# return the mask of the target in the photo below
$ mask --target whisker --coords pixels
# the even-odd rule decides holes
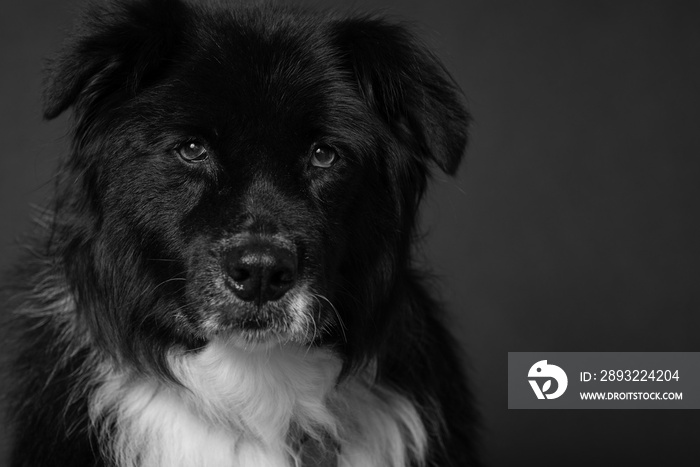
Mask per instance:
[[[143,292],[139,297],[139,299],[146,295],[149,295],[156,291],[157,289],[166,284],[171,282],[180,281],[186,281],[186,279],[181,277],[176,277],[175,275],[170,278],[163,281],[149,289]]]
[[[307,343],[306,348],[307,346],[304,356],[305,359],[313,345],[313,342],[315,342],[317,336],[318,330],[316,323],[316,320],[311,317],[307,315],[304,315],[305,325],[306,328],[310,327],[308,326],[309,320],[313,326],[313,332],[312,339]],[[313,297],[318,301],[315,296]]]
[[[339,282],[331,281],[332,285],[336,288],[343,293],[344,300],[346,299],[351,300],[357,305],[362,306],[361,302],[356,296],[358,293],[348,288],[345,284]]]
[[[335,315],[340,326],[341,331],[345,342],[348,342],[347,338],[346,329],[347,329],[340,314],[335,306],[328,298],[321,294],[312,294],[313,297],[318,300],[319,298],[325,300],[329,304]]]

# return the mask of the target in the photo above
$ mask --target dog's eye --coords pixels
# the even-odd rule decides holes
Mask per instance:
[[[323,145],[319,145],[314,147],[312,151],[311,164],[316,167],[327,168],[333,165],[336,161],[338,157],[337,152],[332,148],[328,146]]]
[[[187,162],[200,162],[206,160],[208,156],[207,150],[202,144],[197,141],[190,141],[179,146],[176,151],[177,151],[178,156]]]

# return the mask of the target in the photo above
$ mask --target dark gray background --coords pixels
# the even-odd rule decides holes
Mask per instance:
[[[442,292],[454,319],[453,329],[470,356],[470,369],[483,421],[484,458],[493,465],[696,465],[685,457],[697,452],[700,411],[508,411],[507,406],[507,351],[698,351],[700,234],[698,226],[700,125],[700,30],[696,2],[521,2],[437,0],[427,1],[355,1],[356,7],[386,8],[388,14],[416,21],[466,92],[475,118],[470,151],[456,180],[438,175],[425,210],[425,257],[443,283]],[[47,125],[40,118],[40,74],[42,58],[56,49],[81,1],[24,0],[4,3],[0,15],[0,266],[5,267],[17,253],[15,238],[28,227],[29,203],[46,200],[46,185],[58,157],[66,151],[66,118]],[[325,4],[346,5],[338,0]]]

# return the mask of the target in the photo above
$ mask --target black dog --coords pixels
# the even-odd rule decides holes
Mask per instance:
[[[23,266],[13,309],[18,317],[21,352],[16,364],[14,465],[151,467],[336,465],[346,467],[475,465],[473,414],[456,350],[440,319],[440,311],[410,264],[417,211],[432,165],[452,175],[457,170],[466,142],[467,116],[458,89],[443,67],[404,27],[372,16],[345,16],[276,7],[207,7],[166,0],[150,0],[89,9],[84,24],[52,67],[45,96],[45,117],[51,119],[72,107],[74,118],[71,153],[59,175],[55,207],[43,219],[48,231]]]

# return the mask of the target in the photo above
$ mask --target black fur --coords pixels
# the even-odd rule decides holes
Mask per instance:
[[[474,415],[456,347],[440,320],[440,310],[411,264],[417,210],[433,165],[454,175],[466,144],[468,118],[458,88],[438,60],[403,27],[372,16],[346,16],[275,7],[206,8],[170,0],[145,0],[90,7],[82,26],[51,66],[45,93],[45,117],[51,119],[72,107],[74,119],[71,153],[61,169],[48,230],[17,280],[20,290],[11,306],[17,311],[22,351],[14,370],[21,380],[15,392],[13,466],[106,466],[88,422],[86,399],[92,384],[88,374],[102,362],[135,369],[152,378],[172,378],[164,358],[167,350],[178,347],[194,350],[206,344],[209,335],[202,322],[213,317],[220,329],[244,329],[252,322],[282,331],[289,325],[276,303],[239,303],[234,314],[211,284],[232,239],[251,234],[284,236],[299,259],[298,275],[336,307],[320,302],[314,316],[320,330],[309,345],[334,347],[343,355],[345,377],[376,360],[379,382],[399,389],[418,404],[431,436],[427,466],[476,465]],[[309,164],[312,150],[320,144],[337,151],[336,164],[324,169]],[[207,150],[208,159],[189,163],[177,157],[182,144],[195,141]]]

